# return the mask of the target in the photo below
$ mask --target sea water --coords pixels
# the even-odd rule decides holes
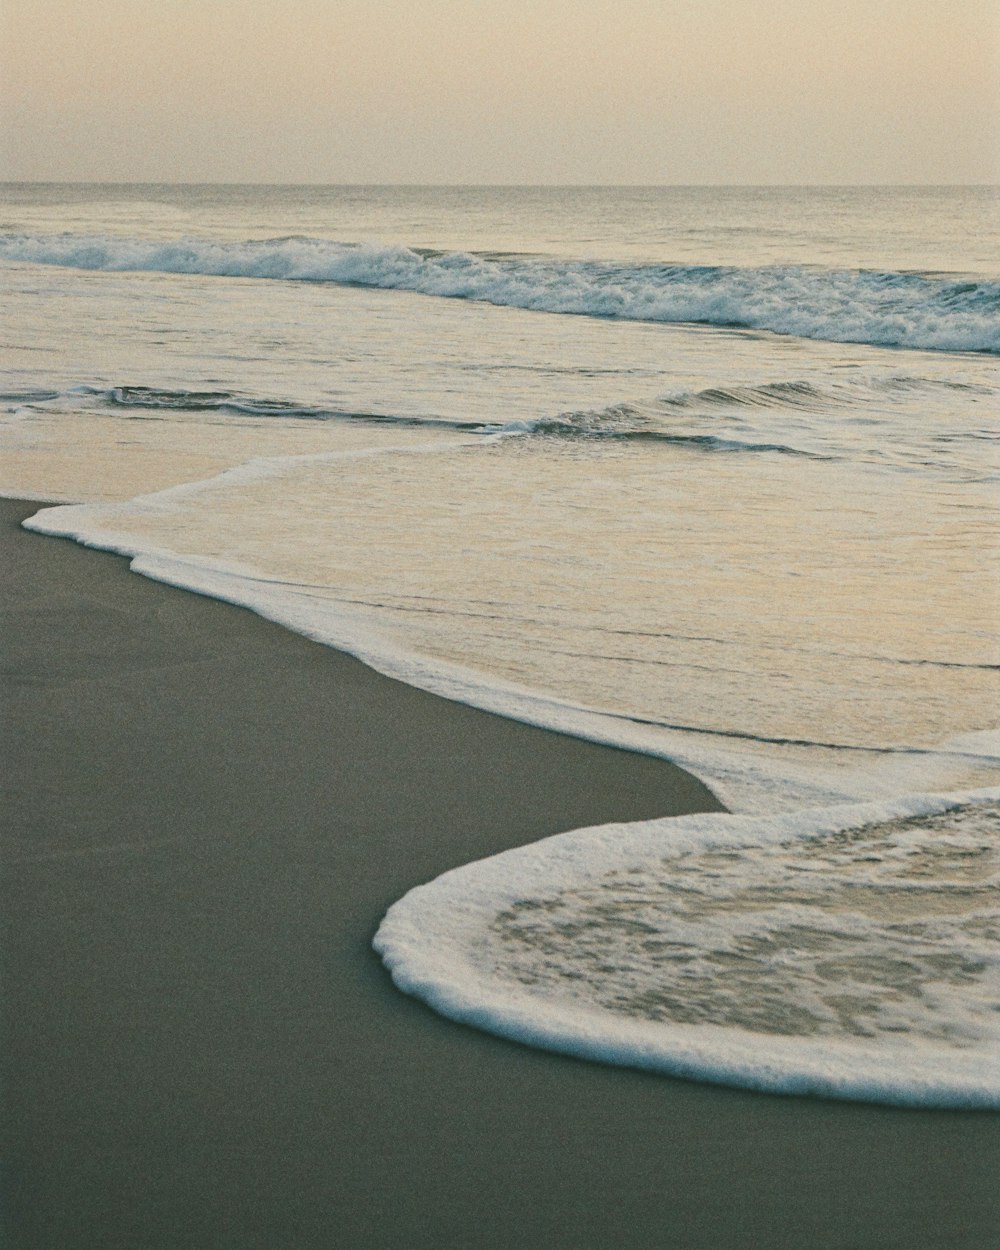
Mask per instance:
[[[507,715],[676,760],[706,780],[734,814],[576,832],[455,871],[396,904],[376,940],[398,983],[449,1013],[529,1042],[609,1060],[767,1088],[955,1105],[999,1103],[1000,924],[995,903],[1000,839],[999,446],[1000,260],[996,189],[392,188],[174,187],[2,187],[0,265],[6,292],[0,490],[46,502],[29,526],[130,555],[141,572],[246,605],[409,682]]]

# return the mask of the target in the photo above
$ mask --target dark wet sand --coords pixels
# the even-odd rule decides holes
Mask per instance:
[[[122,560],[15,528],[36,506],[2,502],[4,839],[2,864],[4,1240],[13,1250],[479,1249],[576,1250],[627,1248],[794,1250],[991,1250],[1000,1244],[1000,1115],[922,1112],[750,1094],[593,1065],[533,1051],[447,1022],[394,990],[368,944],[385,908],[411,886],[460,863],[573,826],[712,807],[700,784],[663,762],[586,744],[447,703],[379,676],[355,662],[236,609],[132,576]]]

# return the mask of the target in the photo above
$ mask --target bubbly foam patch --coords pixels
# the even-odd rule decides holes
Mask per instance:
[[[454,1018],[520,1041],[584,1057],[753,1088],[927,1106],[1000,1107],[1000,790],[953,798],[921,796],[874,805],[832,808],[766,819],[731,816],[693,817],[575,831],[459,869],[409,893],[389,911],[374,942],[399,987]]]

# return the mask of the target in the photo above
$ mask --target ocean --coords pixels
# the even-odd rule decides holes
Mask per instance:
[[[389,911],[375,941],[398,984],[450,1015],[523,1041],[608,1061],[759,1088],[928,1105],[1000,1106],[1000,696],[998,490],[1000,479],[1000,245],[998,188],[466,188],[23,185],[0,185],[0,260],[6,307],[0,401],[0,492],[40,501],[29,528],[131,556],[139,573],[244,605],[417,686],[522,720],[674,760],[707,782],[731,813],[573,831],[419,885]]]

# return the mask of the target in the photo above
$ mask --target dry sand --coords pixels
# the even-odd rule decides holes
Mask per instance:
[[[611,1250],[617,1248],[847,1250],[991,1250],[1000,1244],[1000,1117],[986,1113],[923,1112],[757,1095],[595,1065],[533,1051],[448,1022],[395,991],[368,944],[386,907],[410,887],[458,864],[570,827],[715,807],[701,784],[666,763],[561,737],[448,703],[377,675],[352,659],[299,638],[246,612],[132,576],[124,561],[16,528],[38,506],[2,501],[3,753],[6,790],[2,871],[4,1217],[10,1250],[306,1250],[508,1250]]]

